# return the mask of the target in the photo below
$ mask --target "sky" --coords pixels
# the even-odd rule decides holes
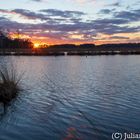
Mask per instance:
[[[12,37],[17,37],[17,33],[22,38],[26,38],[32,40],[36,45],[45,43],[49,45],[54,44],[73,44],[93,43],[97,44],[114,43],[136,43],[140,42],[140,0],[0,0],[0,30],[4,31],[8,31]]]

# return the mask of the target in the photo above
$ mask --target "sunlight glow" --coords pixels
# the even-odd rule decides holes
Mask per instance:
[[[34,48],[39,48],[40,44],[38,43],[34,43]]]

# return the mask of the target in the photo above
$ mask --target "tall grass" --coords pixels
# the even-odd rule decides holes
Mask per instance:
[[[9,65],[4,65],[0,66],[0,103],[3,103],[4,107],[5,108],[7,104],[11,101],[12,101],[12,99],[16,98],[20,90],[20,81],[22,77],[18,75],[13,65],[7,66]]]

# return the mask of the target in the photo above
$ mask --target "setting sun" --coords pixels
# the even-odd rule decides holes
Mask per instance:
[[[39,48],[40,44],[36,43],[34,43],[34,48]]]

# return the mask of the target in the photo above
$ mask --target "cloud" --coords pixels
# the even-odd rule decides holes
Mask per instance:
[[[0,17],[0,21],[7,21],[8,20],[9,22],[9,19],[8,19],[4,17]]]
[[[122,40],[129,39],[128,37],[122,36],[117,36],[114,34],[125,33],[135,33],[140,32],[140,26],[130,26],[126,25],[134,21],[139,20],[139,10],[126,11],[114,12],[113,13],[112,17],[108,18],[104,18],[102,17],[98,19],[90,20],[92,19],[83,19],[86,14],[86,13],[79,11],[66,11],[54,9],[43,9],[36,12],[30,11],[31,10],[22,9],[6,10],[0,9],[0,13],[8,14],[13,13],[19,15],[23,18],[23,17],[29,20],[34,20],[39,19],[43,22],[27,23],[23,23],[18,21],[20,20],[14,21],[9,18],[1,17],[0,18],[0,25],[4,28],[8,29],[12,29],[14,31],[18,30],[16,29],[21,29],[21,32],[26,35],[39,37],[46,38],[51,38],[60,40],[89,41],[97,40],[97,35],[100,34],[105,34],[111,36],[110,39],[118,39]],[[106,14],[111,12],[111,10],[107,9],[103,9],[99,12]]]
[[[131,39],[129,37],[121,36],[111,36],[113,37],[109,37],[109,39]]]
[[[55,23],[56,22],[67,21],[65,20],[69,21],[68,20],[71,22],[74,22],[80,20],[82,16],[86,15],[86,13],[79,11],[67,11],[69,10],[64,11],[55,9],[44,9],[37,11],[39,12],[35,12],[25,9],[20,9],[8,10],[0,9],[0,13],[8,14],[12,14],[19,15],[24,18],[33,20],[37,20],[37,19],[41,20]]]
[[[140,10],[139,9],[137,10],[125,11],[115,12],[114,15],[115,18],[123,19],[128,20],[131,22],[134,21],[139,21],[140,19]]]
[[[42,12],[48,15],[49,16],[58,16],[66,18],[80,16],[87,15],[83,12],[79,11],[67,11],[69,10],[64,11],[55,9],[44,9],[39,11]]]
[[[108,9],[101,9],[99,12],[99,14],[110,14],[112,10]]]
[[[46,20],[49,18],[47,16],[40,13],[33,12],[29,10],[23,9],[15,9],[10,12],[14,12],[16,14],[20,14],[20,15],[29,19],[37,19]]]
[[[105,18],[103,19],[97,19],[93,21],[94,23],[94,25],[98,25],[102,24],[100,25],[106,24],[107,26],[114,25],[118,25],[125,24],[129,22],[128,19],[124,19],[110,18]]]
[[[121,3],[119,2],[116,2],[112,3],[105,6],[117,7],[121,7]]]

